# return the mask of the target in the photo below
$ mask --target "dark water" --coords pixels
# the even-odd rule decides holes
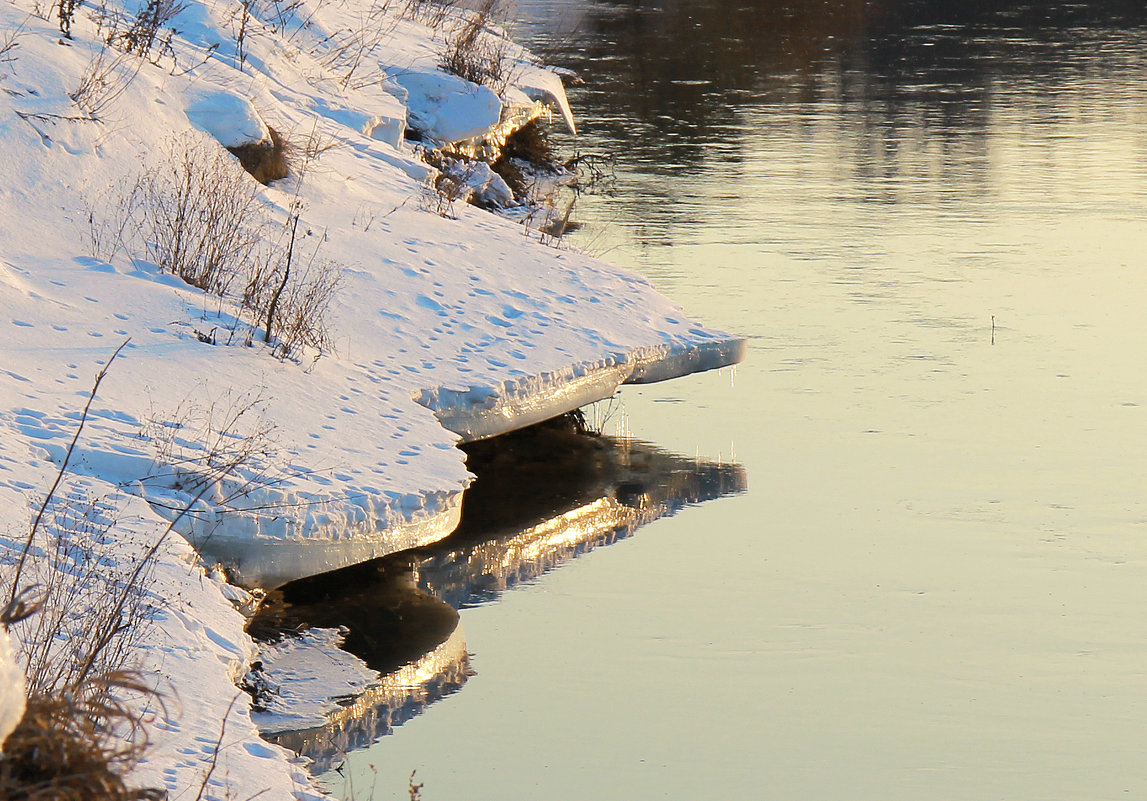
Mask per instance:
[[[462,610],[472,672],[464,687],[345,762],[359,789],[377,776],[379,797],[401,797],[415,767],[426,799],[1099,799],[1147,797],[1147,505],[1143,464],[1147,427],[1147,7],[1143,2],[795,2],[522,0],[520,34],[587,79],[572,95],[582,135],[565,146],[617,157],[614,190],[581,198],[575,243],[640,271],[702,321],[751,338],[749,360],[737,370],[624,391],[606,426],[716,465],[734,460],[751,480],[749,492],[689,508],[524,582],[494,579],[496,601]]]

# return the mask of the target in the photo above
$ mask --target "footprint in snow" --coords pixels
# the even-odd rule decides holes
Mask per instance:
[[[259,743],[246,743],[243,747],[250,755],[259,758],[264,758],[268,759],[276,757],[276,752],[270,746]]]
[[[433,299],[425,295],[420,294],[416,299],[416,303],[421,307],[437,313],[444,316],[445,312],[444,307],[439,303]]]

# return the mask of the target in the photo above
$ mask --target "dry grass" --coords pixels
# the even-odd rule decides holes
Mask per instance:
[[[0,761],[0,797],[9,801],[145,801],[164,798],[166,794],[161,790],[129,788],[122,777],[138,760],[147,744],[133,711],[115,698],[115,693],[147,693],[137,678],[129,673],[113,673],[66,692],[30,695],[24,717],[5,743],[3,757]]]
[[[509,80],[507,61],[508,42],[505,37],[490,28],[504,22],[508,13],[504,0],[482,0],[477,9],[465,16],[463,22],[447,36],[445,50],[440,59],[439,68],[476,84],[488,86],[498,92],[504,91]]]
[[[289,174],[286,142],[279,132],[270,127],[270,141],[244,145],[227,149],[238,158],[242,168],[260,183],[265,185],[274,180],[285,178]]]

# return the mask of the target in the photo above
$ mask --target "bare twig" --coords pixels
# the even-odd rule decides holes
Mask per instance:
[[[217,766],[219,755],[222,749],[226,729],[230,714],[235,705],[238,700],[244,693],[240,692],[233,697],[224,714],[222,720],[218,739],[212,753],[212,758],[208,769],[204,776],[203,780],[196,797],[196,801],[201,801],[204,797],[209,781]]]
[[[28,555],[45,512],[56,492],[66,472],[67,467],[75,448],[100,385],[107,374],[108,368],[130,341],[130,337],[118,347],[97,375],[82,412],[80,420],[73,438],[66,451],[53,483],[38,510],[27,538],[22,549],[12,581],[9,604],[13,604],[17,599],[19,581]]]

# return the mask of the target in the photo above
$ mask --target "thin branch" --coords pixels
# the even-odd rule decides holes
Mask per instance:
[[[233,697],[228,707],[223,716],[219,736],[212,754],[211,762],[208,770],[205,775],[198,793],[196,797],[196,801],[201,801],[204,797],[210,779],[217,766],[218,758],[223,746],[222,746],[228,721],[231,712],[239,698],[244,693],[240,692]]]
[[[19,581],[28,555],[44,514],[61,482],[84,426],[91,406],[97,394],[100,385],[111,365],[130,341],[129,337],[118,347],[97,375],[84,408],[74,436],[66,451],[53,483],[39,508],[28,536],[24,544],[12,581],[9,604],[14,603],[17,597]]]

